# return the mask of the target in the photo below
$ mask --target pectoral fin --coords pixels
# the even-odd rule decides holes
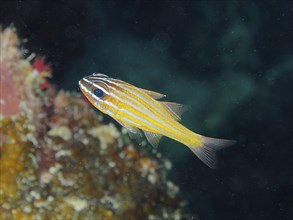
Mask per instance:
[[[183,112],[187,111],[189,108],[189,107],[185,105],[172,102],[159,102],[161,103],[165,106],[168,111],[173,117],[175,119],[178,121],[181,119],[181,114],[182,116]]]
[[[160,99],[166,97],[166,95],[152,91],[143,89],[140,89],[151,97],[155,99]]]
[[[126,129],[131,139],[134,139],[140,142],[142,137],[142,132],[137,128],[126,123],[124,123],[116,119],[117,122]]]
[[[162,136],[162,135],[157,134],[152,132],[144,131],[144,133],[148,141],[153,147],[157,147],[159,143]]]

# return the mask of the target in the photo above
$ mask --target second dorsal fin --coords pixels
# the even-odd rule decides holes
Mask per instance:
[[[189,107],[185,105],[172,102],[159,102],[162,104],[166,107],[167,111],[172,115],[172,117],[178,121],[181,119],[181,114],[182,116],[183,112],[187,111],[189,108]]]

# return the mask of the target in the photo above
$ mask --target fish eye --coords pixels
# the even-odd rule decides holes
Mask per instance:
[[[96,89],[95,88],[94,93],[97,97],[102,98],[104,94],[104,92],[100,89]]]

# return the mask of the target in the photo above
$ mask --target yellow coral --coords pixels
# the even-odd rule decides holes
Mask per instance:
[[[0,204],[2,204],[6,201],[19,198],[17,179],[19,173],[27,168],[29,147],[29,144],[23,141],[21,136],[19,134],[25,135],[27,132],[25,128],[24,130],[22,124],[26,122],[24,118],[20,118],[19,121],[15,122],[10,119],[1,119],[0,134],[6,137],[5,143],[2,144],[1,149],[0,170],[0,174],[1,179],[0,184]]]

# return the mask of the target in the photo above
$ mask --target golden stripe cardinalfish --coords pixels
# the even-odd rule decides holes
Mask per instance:
[[[162,136],[166,136],[179,142],[185,145],[207,165],[211,168],[216,168],[217,165],[216,150],[221,149],[234,143],[234,141],[207,137],[203,136],[192,131],[179,123],[181,115],[187,108],[183,105],[171,102],[156,101],[159,99],[165,97],[165,95],[152,91],[142,89],[123,81],[111,78],[103,74],[97,73],[92,74],[92,75],[85,77],[79,81],[79,85],[82,92],[93,105],[102,112],[110,116],[127,129],[129,134],[134,137],[141,136],[143,131],[148,142],[153,146],[157,146]]]

